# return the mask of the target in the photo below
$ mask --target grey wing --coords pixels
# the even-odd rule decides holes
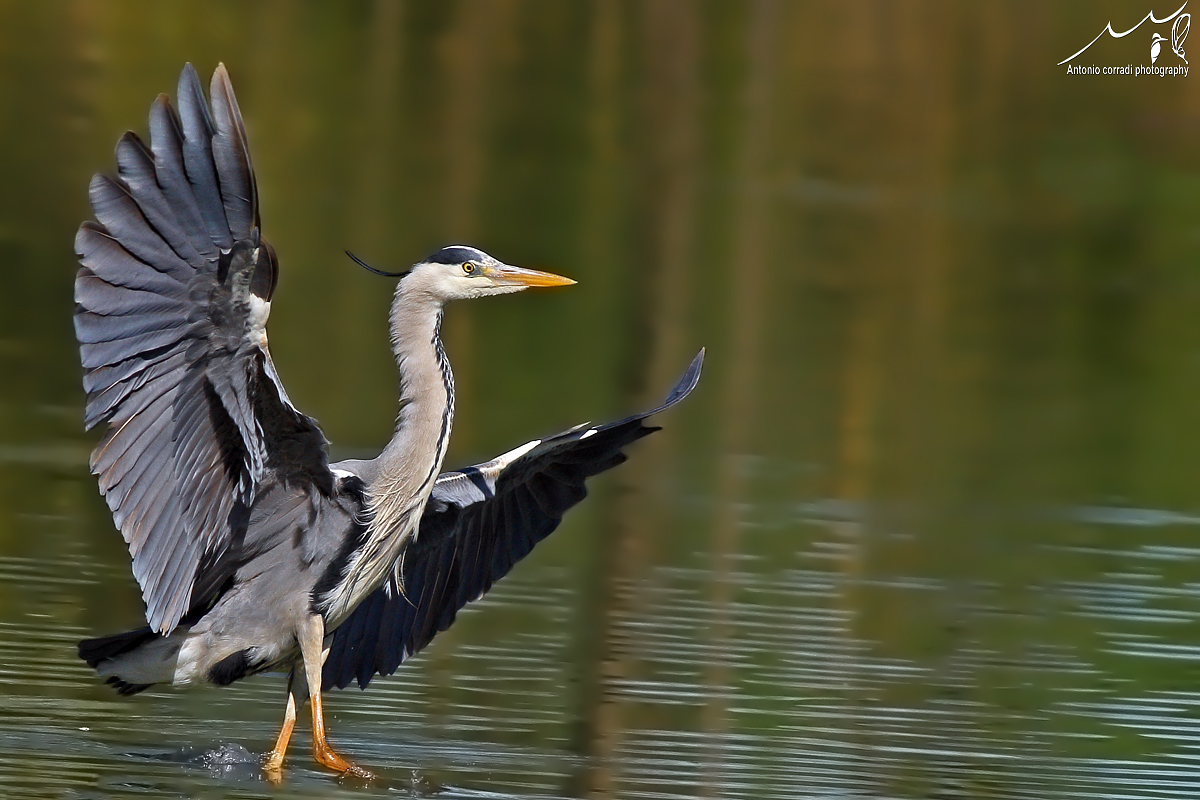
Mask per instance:
[[[87,428],[105,424],[108,430],[91,456],[91,469],[129,547],[151,628],[165,634],[191,609],[209,602],[230,574],[229,548],[245,536],[249,509],[264,477],[332,490],[323,436],[314,421],[294,409],[278,380],[267,349],[265,326],[278,271],[273,251],[260,237],[256,188],[242,120],[224,66],[217,68],[211,83],[211,110],[190,64],[179,78],[178,113],[162,94],[150,109],[151,146],[128,132],[117,146],[118,177],[95,176],[89,191],[96,221],[82,224],[75,242],[81,266],[75,284],[75,325],[83,362]]]
[[[439,476],[416,537],[404,552],[402,564],[403,591],[391,580],[368,596],[347,620],[334,631],[323,675],[323,688],[343,688],[354,680],[364,689],[375,674],[388,675],[453,623],[458,610],[481,596],[558,526],[564,513],[586,496],[585,480],[625,461],[623,447],[658,429],[644,424],[644,420],[684,399],[698,382],[705,353],[702,349],[660,407],[619,421],[594,427],[582,426],[543,440],[537,440],[489,462]]]

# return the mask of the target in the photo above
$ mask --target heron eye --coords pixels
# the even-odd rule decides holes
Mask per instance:
[[[473,275],[476,271],[476,265],[471,262],[465,262],[462,266],[463,272],[467,275]]]

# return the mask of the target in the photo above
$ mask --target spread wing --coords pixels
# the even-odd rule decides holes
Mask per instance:
[[[643,420],[679,402],[690,393],[699,379],[704,353],[700,352],[660,407],[620,421],[593,427],[581,426],[549,438],[532,442],[489,462],[439,476],[415,538],[402,556],[403,592],[391,580],[368,596],[334,633],[323,674],[323,688],[344,688],[354,679],[364,689],[375,674],[388,675],[452,624],[458,610],[481,596],[558,526],[564,513],[586,496],[585,480],[626,460],[622,448],[659,428],[646,426]]]
[[[150,109],[150,147],[128,132],[117,145],[118,177],[95,176],[89,191],[96,222],[84,222],[75,241],[81,266],[75,284],[75,325],[83,362],[87,428],[106,423],[108,430],[92,454],[90,465],[129,549],[152,629],[167,634],[189,610],[209,603],[235,569],[228,554],[245,536],[249,508],[263,479],[333,491],[323,436],[315,421],[295,410],[280,384],[267,349],[265,327],[278,271],[273,250],[260,237],[256,187],[243,124],[225,68],[219,65],[211,81],[211,110],[190,64],[178,82],[178,113],[163,94]]]

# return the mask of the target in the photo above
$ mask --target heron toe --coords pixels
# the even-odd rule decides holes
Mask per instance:
[[[313,755],[316,761],[327,768],[340,772],[345,777],[356,778],[366,780],[372,780],[376,777],[370,772],[347,761],[335,752],[326,742],[314,745]]]

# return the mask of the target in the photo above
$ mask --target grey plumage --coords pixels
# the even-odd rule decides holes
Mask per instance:
[[[77,236],[76,326],[84,372],[86,426],[107,428],[89,463],[129,549],[146,608],[147,628],[80,642],[80,656],[125,694],[158,682],[226,684],[273,667],[292,668],[288,715],[267,767],[279,768],[298,706],[312,693],[315,755],[336,769],[351,769],[324,741],[319,691],[389,673],[451,623],[459,609],[482,594],[557,526],[564,512],[585,496],[584,480],[625,460],[621,448],[652,431],[642,420],[686,397],[699,379],[702,351],[662,407],[607,425],[572,429],[480,465],[439,475],[454,420],[453,377],[438,336],[445,301],[572,283],[558,276],[511,267],[472,247],[445,247],[404,274],[397,286],[389,323],[403,390],[395,435],[376,459],[329,465],[321,429],[290,402],[270,358],[265,329],[279,270],[275,253],[261,237],[257,190],[243,123],[224,67],[214,73],[208,103],[190,64],[179,79],[177,112],[164,95],[151,105],[149,147],[130,132],[117,145],[118,177],[96,176],[89,190],[96,221],[83,223]]]
[[[164,96],[155,101],[152,112],[152,157],[136,136],[127,133],[118,147],[119,181],[100,176],[92,182],[91,195],[97,223],[84,223],[75,242],[82,266],[76,284],[76,325],[85,371],[87,427],[106,422],[110,429],[94,453],[90,464],[129,547],[152,629],[170,634],[187,613],[210,606],[243,557],[249,508],[263,487],[282,481],[317,497],[330,497],[333,487],[321,434],[316,423],[296,410],[276,384],[261,320],[253,319],[253,304],[268,301],[274,284],[275,256],[258,235],[254,185],[241,120],[223,68],[213,78],[217,124],[211,121],[194,72],[189,66],[180,79],[181,120]],[[250,283],[267,286],[263,296],[255,296]]]

